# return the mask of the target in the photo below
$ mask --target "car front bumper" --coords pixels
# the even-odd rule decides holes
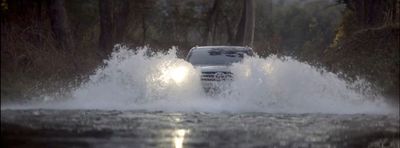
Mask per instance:
[[[201,83],[205,92],[208,93],[214,94],[223,92],[224,91],[229,90],[229,89],[231,85],[231,81],[200,81],[203,83]]]

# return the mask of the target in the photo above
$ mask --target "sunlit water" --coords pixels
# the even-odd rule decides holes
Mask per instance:
[[[277,112],[286,113],[374,113],[381,114],[392,113],[397,110],[384,103],[384,98],[378,95],[374,95],[373,91],[369,89],[368,83],[361,80],[350,84],[343,80],[339,79],[337,75],[316,68],[288,57],[284,58],[279,58],[275,56],[270,56],[266,58],[252,57],[247,57],[240,63],[233,64],[231,68],[234,75],[234,80],[228,90],[217,95],[211,96],[204,93],[200,80],[200,71],[184,60],[177,58],[175,49],[171,49],[165,53],[153,53],[145,47],[143,48],[131,49],[121,46],[114,51],[109,59],[105,61],[105,66],[99,67],[89,80],[69,93],[67,98],[55,98],[47,95],[41,100],[50,100],[39,104],[27,105],[2,106],[2,109],[13,108],[85,109],[147,110],[151,111],[216,112],[266,112],[273,113]],[[62,100],[66,101],[51,102],[51,100]]]

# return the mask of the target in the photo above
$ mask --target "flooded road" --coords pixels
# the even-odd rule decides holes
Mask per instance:
[[[399,147],[400,143],[399,126],[399,115],[343,114],[325,114],[311,113],[305,114],[267,113],[241,113],[171,112],[124,111],[112,110],[51,110],[34,109],[30,110],[1,110],[1,145],[9,147],[174,147],[178,148],[183,147],[336,147],[340,148],[351,147]]]
[[[350,83],[336,75],[288,57],[284,59],[272,56],[266,58],[256,57],[248,57],[241,62],[232,64],[230,68],[235,77],[226,90],[214,95],[205,94],[200,77],[201,71],[186,61],[176,57],[176,49],[172,49],[165,53],[156,53],[147,57],[149,52],[146,48],[134,50],[122,46],[119,50],[114,51],[109,59],[105,61],[105,66],[101,66],[85,82],[73,89],[59,94],[46,94],[32,98],[32,103],[1,104],[1,145],[11,147],[94,147],[98,148],[119,147],[200,147],[292,147],[297,148],[308,147],[319,148],[317,147],[342,148],[389,147],[398,148],[400,144],[398,106],[387,103],[385,98],[374,91],[367,81],[361,80]]]

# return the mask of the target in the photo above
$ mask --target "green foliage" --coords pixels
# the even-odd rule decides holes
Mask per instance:
[[[8,5],[7,0],[2,0],[0,4],[1,8],[1,11],[7,11],[8,9]]]
[[[272,53],[293,56],[303,60],[312,61],[317,59],[310,57],[315,57],[323,52],[325,48],[329,46],[335,35],[335,29],[341,17],[341,12],[344,8],[340,5],[334,5],[334,3],[325,0],[307,1],[296,1],[292,3],[276,3],[259,0],[257,7],[255,43],[256,49],[257,47],[262,56],[267,55]]]
[[[400,65],[399,60],[400,38],[400,26],[398,22],[400,15],[399,1],[393,0],[382,1],[360,0],[349,0],[344,3],[348,6],[337,30],[335,39],[331,47],[327,49],[320,61],[324,63],[333,71],[341,72],[345,74],[345,79],[354,80],[359,78],[366,79],[380,89],[383,94],[399,102],[399,69]]]

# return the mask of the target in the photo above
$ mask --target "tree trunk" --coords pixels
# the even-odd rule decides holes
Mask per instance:
[[[148,15],[150,15],[147,13],[151,12],[152,7],[151,0],[150,2],[147,0],[143,0],[136,3],[134,4],[139,6],[139,13],[141,17],[141,23],[142,35],[142,39],[141,41],[142,45],[146,45],[147,41],[147,33],[148,27],[146,23]]]
[[[254,0],[243,0],[244,5],[243,6],[242,15],[238,28],[236,35],[236,40],[234,44],[237,45],[245,46],[249,46],[251,47],[253,43],[254,34],[255,22],[255,9]]]
[[[216,24],[218,20],[216,18],[218,14],[218,12],[220,0],[214,0],[213,6],[212,7],[210,11],[208,12],[207,17],[207,24],[206,29],[204,33],[203,40],[203,45],[210,45],[210,41],[211,43],[215,40],[211,37],[213,37],[213,32],[216,32]]]
[[[146,19],[146,15],[144,14],[142,14],[142,45],[145,45],[146,43],[146,36],[147,30]]]
[[[114,5],[116,9],[116,11],[113,16],[113,17],[115,24],[115,42],[119,43],[124,42],[126,31],[127,29],[128,19],[130,11],[130,0],[117,0],[119,1],[114,1]]]
[[[53,32],[54,36],[58,43],[58,47],[62,49],[70,50],[74,48],[74,44],[69,26],[66,11],[64,5],[64,0],[49,0],[48,7],[49,5],[49,15],[51,23],[51,28]]]
[[[114,39],[113,34],[112,7],[112,0],[100,0],[99,4],[100,10],[100,32],[99,43],[99,47],[103,52],[105,54],[111,53],[109,52],[112,51]]]
[[[226,27],[227,39],[227,43],[229,44],[233,44],[234,40],[234,30],[232,26],[231,25],[230,21],[229,21],[227,16],[224,15],[223,17],[225,22]]]
[[[212,34],[211,41],[211,45],[215,45],[216,43],[217,33],[218,25],[219,15],[218,10],[214,17],[213,26],[211,34]]]

